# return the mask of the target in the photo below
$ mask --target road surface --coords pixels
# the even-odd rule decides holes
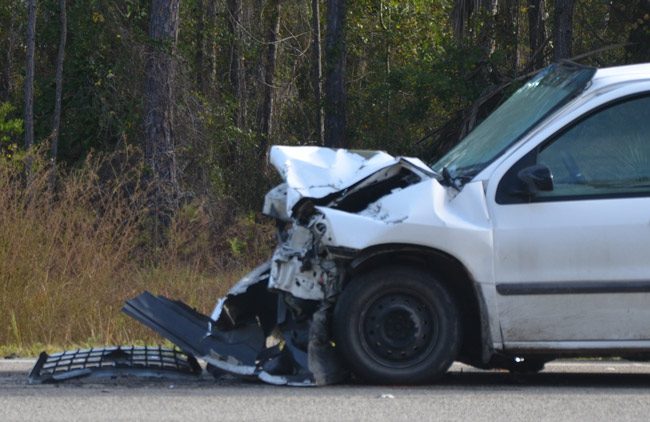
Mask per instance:
[[[137,420],[216,420],[220,421],[271,420],[301,421],[306,420],[402,420],[541,421],[648,420],[650,416],[650,363],[637,363],[622,361],[561,361],[550,363],[543,373],[521,377],[498,371],[478,371],[456,363],[449,374],[437,385],[417,387],[344,385],[315,388],[276,387],[233,380],[216,382],[208,377],[192,382],[156,380],[143,381],[130,378],[98,382],[76,381],[53,385],[27,385],[26,374],[33,364],[31,360],[0,360],[0,420],[90,420],[94,421]]]

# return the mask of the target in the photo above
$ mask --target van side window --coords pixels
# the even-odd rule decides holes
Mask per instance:
[[[564,132],[538,152],[537,163],[543,164],[549,167],[553,176],[554,186],[552,191],[537,193],[539,199],[558,197],[593,196],[650,193],[650,95],[626,100],[607,107],[592,114]]]

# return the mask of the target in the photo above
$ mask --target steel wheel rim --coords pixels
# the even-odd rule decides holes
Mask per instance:
[[[383,294],[369,301],[362,314],[359,326],[362,345],[368,355],[377,362],[385,366],[395,368],[404,368],[416,365],[425,360],[432,352],[438,340],[439,326],[435,311],[432,306],[414,294],[402,291],[397,291]]]

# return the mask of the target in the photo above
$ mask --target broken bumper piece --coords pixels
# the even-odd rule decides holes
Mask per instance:
[[[270,264],[266,263],[256,269],[234,286],[226,297],[221,299],[210,317],[200,314],[183,303],[145,292],[125,303],[123,311],[168,339],[185,351],[207,362],[209,372],[216,376],[222,373],[257,379],[275,385],[308,386],[329,384],[342,381],[347,375],[340,364],[330,340],[327,315],[331,312],[331,305],[327,300],[321,301],[299,299],[289,293],[268,288]]]
[[[83,349],[62,352],[50,355],[42,351],[29,376],[29,384],[52,383],[77,378],[113,378],[119,376],[133,376],[151,378],[182,379],[192,379],[197,377],[201,374],[202,370],[196,359],[192,356],[178,350],[159,347],[115,346],[114,347]]]
[[[198,357],[212,356],[238,356],[237,364],[254,365],[255,359],[259,350],[263,345],[264,339],[262,331],[253,326],[249,326],[225,332],[211,330],[212,321],[208,317],[197,312],[181,302],[173,301],[161,296],[154,296],[147,291],[125,303],[123,310],[125,313],[167,338],[183,350]]]
[[[243,327],[225,331],[212,330],[212,319],[195,311],[181,302],[173,301],[161,296],[154,296],[147,291],[135,298],[127,301],[123,309],[125,313],[167,338],[183,350],[201,358],[216,367],[225,371],[239,375],[254,375],[255,361],[264,344],[264,335],[260,327],[252,324]]]

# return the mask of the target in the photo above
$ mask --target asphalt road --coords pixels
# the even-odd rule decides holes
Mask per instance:
[[[635,363],[623,361],[561,361],[548,364],[544,372],[523,377],[497,371],[477,371],[465,366],[456,364],[445,379],[437,385],[418,387],[344,385],[315,388],[276,387],[238,381],[215,381],[207,377],[191,382],[156,380],[144,381],[128,378],[98,382],[76,381],[53,385],[28,385],[26,377],[34,361],[18,360],[0,360],[0,421],[29,420],[186,420],[217,420],[221,421],[264,420],[300,421],[305,420],[456,420],[487,421],[644,420],[650,419],[650,363]]]

